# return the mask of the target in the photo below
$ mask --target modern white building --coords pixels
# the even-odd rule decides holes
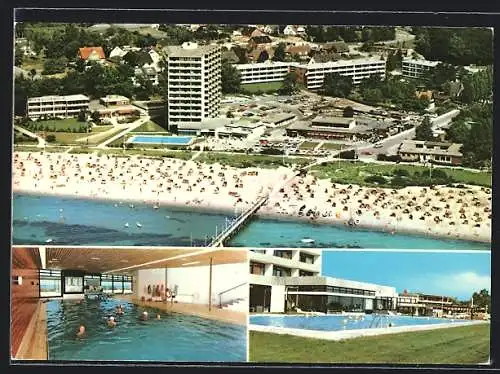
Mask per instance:
[[[298,81],[305,84],[307,88],[313,90],[322,88],[323,86],[325,75],[331,73],[337,73],[342,76],[347,76],[352,78],[354,84],[359,84],[364,79],[374,75],[378,75],[383,79],[386,73],[386,60],[378,58],[363,58],[359,59],[332,61],[321,63],[314,62],[313,58],[308,64],[292,64],[291,67],[297,74]]]
[[[284,62],[274,62],[269,60],[261,63],[237,64],[232,65],[240,72],[241,84],[245,84],[269,82],[276,82],[283,81],[285,77],[290,70],[290,63]]]
[[[180,123],[199,122],[206,118],[213,118],[219,115],[221,96],[221,46],[203,45],[188,42],[178,46],[170,46],[165,48],[167,70],[168,68],[168,84],[167,118],[169,127]]]
[[[26,112],[28,117],[32,119],[36,119],[43,116],[52,117],[76,117],[81,110],[88,110],[89,108],[90,99],[86,96],[81,94],[76,95],[62,96],[48,96],[27,98],[27,108]]]
[[[398,294],[395,288],[374,284],[321,276],[321,249],[302,249],[282,250],[273,249],[259,250],[251,250],[249,255],[250,265],[250,312],[266,312],[281,313],[294,310],[311,311],[327,313],[350,312],[370,312],[376,310],[396,310]]]
[[[437,66],[441,62],[437,61],[431,61],[423,59],[415,60],[417,59],[402,59],[402,75],[406,77],[413,78],[422,78],[431,70]]]

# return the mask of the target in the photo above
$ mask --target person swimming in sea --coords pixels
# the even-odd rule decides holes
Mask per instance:
[[[114,317],[112,316],[110,316],[107,321],[108,328],[109,327],[114,328],[117,324],[117,322],[116,322]]]
[[[85,326],[84,325],[80,325],[79,330],[76,335],[77,335],[78,338],[81,338],[85,336],[86,332]]]

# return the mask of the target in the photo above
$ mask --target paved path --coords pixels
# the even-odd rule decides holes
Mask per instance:
[[[45,139],[38,135],[19,126],[15,125],[14,124],[14,128],[18,131],[27,136],[38,140],[38,147],[43,148],[41,147],[45,147],[46,143]]]
[[[144,116],[139,119],[122,131],[114,136],[108,139],[102,143],[97,146],[99,148],[106,148],[108,144],[109,144],[130,132],[134,130],[151,119],[150,118],[149,116]]]

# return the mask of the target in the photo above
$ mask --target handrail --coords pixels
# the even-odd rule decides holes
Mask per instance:
[[[244,286],[248,284],[248,282],[244,282],[240,284],[239,284],[221,292],[218,294],[219,300],[219,308],[223,309],[222,308],[222,295],[226,293],[242,286]]]
[[[228,292],[232,290],[240,287],[244,285],[248,284],[248,282],[245,282],[240,284],[223,291],[217,294],[220,296],[223,294]]]

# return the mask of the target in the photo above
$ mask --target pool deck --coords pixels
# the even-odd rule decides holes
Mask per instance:
[[[131,296],[125,296],[121,295],[116,298],[126,300],[140,306],[155,308],[166,311],[171,312],[193,315],[209,319],[217,320],[223,322],[243,325],[247,325],[247,314],[243,312],[221,309],[216,306],[212,306],[210,312],[207,305],[183,303],[157,302],[144,302]]]
[[[268,326],[249,324],[249,330],[253,331],[291,335],[309,338],[337,341],[368,336],[376,336],[390,334],[394,334],[406,332],[422,331],[473,325],[487,323],[486,321],[469,321],[471,322],[449,323],[409,326],[398,326],[386,328],[357,329],[353,330],[329,331],[310,330],[304,329],[288,328],[272,326]]]
[[[48,360],[47,325],[47,319],[46,304],[40,301],[35,313],[31,319],[16,356],[15,359],[30,360]]]

